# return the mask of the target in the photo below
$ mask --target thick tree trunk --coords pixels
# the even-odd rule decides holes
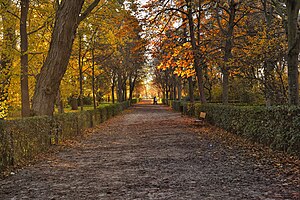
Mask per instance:
[[[298,71],[299,60],[298,60],[300,48],[300,28],[298,24],[298,21],[300,4],[299,0],[288,0],[286,1],[288,20],[288,53],[287,57],[288,67],[288,73],[289,95],[289,104],[292,105],[298,105],[299,103],[299,69]]]
[[[29,117],[30,115],[30,101],[29,96],[28,75],[28,45],[27,24],[27,19],[29,7],[29,0],[21,0],[21,14],[20,23],[21,49],[21,93],[22,109],[21,111],[22,117]]]
[[[73,43],[76,33],[77,28],[79,24],[79,18],[82,7],[84,0],[73,0],[71,1],[63,0],[60,5],[56,14],[55,23],[52,35],[52,37],[48,54],[44,64],[43,65],[36,85],[35,92],[33,97],[32,108],[34,115],[53,115],[55,99],[60,83],[67,68],[72,48]]]
[[[46,60],[41,69],[39,77],[36,85],[32,103],[32,109],[34,115],[53,115],[55,100],[56,95],[60,85],[60,83],[66,71],[71,53],[73,43],[79,23],[91,12],[100,1],[101,0],[94,0],[86,10],[82,14],[81,12],[84,0],[62,0],[59,5],[56,14],[54,27],[51,40],[50,46]]]
[[[56,104],[58,109],[58,113],[60,113],[60,114],[64,113],[64,109],[63,102],[61,98],[61,92],[59,89],[56,99]]]

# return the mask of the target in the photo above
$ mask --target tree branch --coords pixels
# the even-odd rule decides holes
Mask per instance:
[[[103,2],[106,0],[94,0],[94,2],[90,4],[86,10],[79,16],[79,22],[80,22],[86,18],[94,8],[98,5],[100,1]]]

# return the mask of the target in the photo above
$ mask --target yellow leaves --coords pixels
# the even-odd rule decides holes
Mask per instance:
[[[192,47],[190,42],[185,42],[182,46],[186,48],[191,49]]]

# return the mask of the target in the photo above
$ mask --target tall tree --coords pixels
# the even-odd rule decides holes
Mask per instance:
[[[197,45],[197,39],[196,35],[194,19],[193,14],[195,12],[193,9],[193,4],[192,0],[186,0],[187,10],[187,17],[189,26],[190,36],[190,40],[192,47],[193,52],[194,66],[196,73],[198,83],[198,87],[200,95],[200,99],[202,103],[206,103],[205,92],[204,94],[203,75],[203,70],[201,64],[200,49],[199,42]],[[201,5],[202,4],[198,4],[198,7],[200,13]],[[198,31],[198,35],[200,36],[200,34]],[[200,30],[200,27],[197,28]]]
[[[34,115],[53,115],[55,100],[59,89],[60,83],[66,71],[71,53],[74,40],[79,23],[88,16],[89,13],[99,4],[100,0],[95,0],[88,6],[84,12],[82,11],[84,0],[75,0],[71,1],[67,0],[62,0],[59,4],[56,14],[55,21],[49,50],[45,61],[41,69],[40,73],[38,77],[32,102],[32,109]]]
[[[21,11],[20,26],[21,46],[21,90],[22,112],[21,110],[22,117],[26,117],[30,116],[30,102],[29,97],[28,76],[28,44],[27,23],[27,19],[29,8],[29,0],[21,0]]]
[[[288,72],[289,94],[289,104],[292,105],[298,105],[299,103],[299,62],[298,57],[299,59],[300,45],[300,30],[299,17],[300,1],[298,0],[286,0],[286,4],[288,20],[288,52],[287,56],[288,66]]]

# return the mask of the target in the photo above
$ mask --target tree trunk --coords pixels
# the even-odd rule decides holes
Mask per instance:
[[[135,74],[133,79],[132,81],[132,77],[129,77],[129,83],[130,87],[129,92],[129,100],[132,100],[133,96],[133,93],[135,88],[135,84],[137,77],[137,75]]]
[[[182,94],[182,81],[181,77],[178,77],[178,82],[177,86],[178,94],[178,100],[181,101],[182,97],[181,92]]]
[[[199,49],[196,43],[195,32],[193,16],[192,4],[191,0],[187,0],[188,12],[188,19],[190,34],[190,39],[192,47],[194,60],[194,66],[196,73],[197,80],[201,103],[206,103],[206,100],[204,92],[203,79],[203,75],[200,58],[200,54]]]
[[[223,104],[228,104],[229,81],[229,72],[230,68],[228,65],[228,63],[232,57],[233,39],[233,34],[235,23],[236,5],[235,1],[231,0],[229,10],[230,11],[227,29],[223,34],[224,34],[226,38],[225,45],[225,51],[223,59],[225,64],[226,65],[222,66],[223,79],[222,86],[222,100]]]
[[[264,63],[264,80],[263,82],[264,86],[264,90],[266,102],[266,106],[268,107],[273,105],[277,103],[276,100],[276,94],[275,96],[276,90],[276,83],[274,70],[276,61],[269,60],[265,60]],[[270,30],[274,16],[273,15],[273,6],[269,5],[268,6],[269,2],[268,0],[265,0],[261,1],[263,8],[266,24],[267,32],[266,30],[267,36],[267,38],[270,39],[274,37],[275,36],[270,35],[271,31]]]
[[[223,77],[222,86],[222,103],[226,105],[227,103],[228,105],[228,99],[229,83],[229,74],[228,70],[222,70]]]
[[[190,77],[192,76],[188,77],[188,82],[189,90],[189,94],[190,102],[193,103],[194,103],[195,99],[194,101],[194,89],[192,77]]]
[[[29,96],[28,75],[28,45],[27,24],[27,19],[29,7],[29,0],[22,0],[21,3],[21,14],[20,23],[21,49],[21,94],[22,108],[21,113],[22,117],[29,117],[30,115],[30,101]]]
[[[168,69],[165,70],[165,75],[166,79],[164,80],[166,80],[165,85],[165,92],[166,90],[165,94],[166,104],[168,104],[169,94],[169,87],[168,89],[169,85],[169,80]]]
[[[124,80],[123,85],[122,92],[123,90],[123,99],[121,100],[126,101],[127,97],[127,87],[126,80]]]
[[[44,64],[41,69],[39,77],[36,85],[32,103],[32,109],[34,115],[53,115],[55,100],[57,92],[59,89],[60,83],[66,71],[71,53],[73,43],[79,23],[88,15],[99,2],[101,0],[96,0],[88,7],[84,13],[81,13],[82,7],[85,0],[62,0],[59,5],[58,9],[56,13],[55,22],[50,45],[49,51]]]
[[[78,60],[79,76],[79,85],[80,87],[79,98],[81,111],[83,111],[83,59],[85,59],[81,56],[82,48],[82,37],[80,32],[78,35]]]
[[[115,75],[113,75],[112,85],[111,88],[112,102],[114,105],[115,101]]]
[[[93,106],[95,110],[97,107],[96,103],[96,99],[95,84],[95,48],[94,50],[95,45],[93,42],[92,55],[92,86],[93,102]]]
[[[61,98],[61,92],[59,89],[56,99],[56,104],[58,109],[58,113],[60,113],[60,114],[64,113],[64,109],[63,102]]]
[[[74,96],[72,96],[71,100],[70,104],[71,102],[71,110],[78,110],[78,101],[76,97]]]
[[[299,0],[288,0],[286,1],[288,20],[288,53],[287,57],[288,67],[288,73],[289,95],[289,104],[292,105],[298,105],[299,103],[299,74],[298,67],[299,63],[298,59],[300,47],[300,28],[298,24],[298,19],[300,4]]]
[[[116,75],[118,76],[117,79],[118,79],[117,84],[117,98],[118,102],[122,102],[123,100],[122,101],[123,97],[123,91],[122,93],[123,89],[123,85],[122,82],[123,84],[122,78],[120,74]]]
[[[189,91],[188,95],[189,93],[190,102],[194,103],[194,93],[193,80],[191,79],[193,79],[191,76],[187,78],[188,80],[188,85]],[[184,36],[183,41],[184,43],[187,42],[187,37],[188,37],[187,33],[187,29],[188,28],[184,27],[183,34]],[[183,19],[184,23],[186,20],[186,19],[184,16]]]

